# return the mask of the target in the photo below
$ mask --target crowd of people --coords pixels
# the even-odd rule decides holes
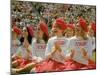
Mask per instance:
[[[19,1],[12,1],[11,6],[11,17],[12,21],[11,26],[12,28],[11,33],[12,31],[11,46],[11,67],[12,73],[33,73],[46,72],[63,71],[76,70],[91,69],[95,69],[96,67],[96,61],[95,57],[96,49],[95,43],[96,45],[96,16],[95,12],[96,12],[95,6],[81,5],[62,4],[44,3],[33,2]]]

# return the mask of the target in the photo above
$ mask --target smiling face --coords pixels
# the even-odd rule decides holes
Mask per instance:
[[[62,28],[57,25],[56,25],[52,28],[54,28],[55,35],[58,36],[62,36],[63,32],[63,30],[61,29]]]
[[[75,34],[74,33],[73,29],[69,28],[67,28],[65,33],[65,37],[71,37]]]
[[[92,28],[91,27],[90,25],[88,28],[88,36],[93,37],[94,36],[94,32]]]
[[[84,39],[87,39],[87,34],[86,36],[87,33],[78,23],[75,28],[75,35]]]

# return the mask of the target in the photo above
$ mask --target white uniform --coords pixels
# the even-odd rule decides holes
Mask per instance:
[[[89,37],[90,40],[92,40],[92,51],[88,53],[91,53],[90,59],[93,60],[94,60],[93,57],[93,50],[97,49],[96,48],[96,44],[95,37]]]
[[[68,56],[70,55],[70,51],[66,48],[68,48],[68,40],[64,37],[57,38],[57,36],[53,36],[55,37],[51,37],[48,41],[46,49],[45,55],[47,55],[51,52],[53,47],[56,41],[57,42],[59,43],[63,53],[64,53],[65,56],[69,55]]]
[[[90,40],[92,40],[92,44],[93,50],[97,48],[96,47],[95,37],[89,37]]]
[[[15,52],[16,53],[17,50],[20,44],[20,41],[18,40],[12,40],[11,46],[12,45],[11,50],[11,54],[12,56]]]
[[[75,51],[75,55],[74,53],[73,60],[74,60],[80,63],[84,64],[88,64],[88,60],[86,60],[83,56],[82,51],[81,53],[80,48],[84,48],[85,50],[88,54],[89,58],[93,57],[92,56],[92,51],[93,49],[92,44],[92,40],[90,39],[85,40],[81,40],[75,37],[72,37],[70,40],[69,45],[69,49],[74,49]]]
[[[44,41],[42,40],[41,39],[42,42],[41,43],[37,43],[35,38],[34,40],[33,38],[32,44],[32,48],[33,48],[32,52],[34,56],[44,58],[45,56],[46,45]]]
[[[22,46],[19,47],[15,55],[18,56],[23,57],[21,58],[27,59],[29,56],[31,60],[32,58],[32,48],[29,44],[28,50],[31,52],[29,54],[26,49],[27,48],[25,48]]]

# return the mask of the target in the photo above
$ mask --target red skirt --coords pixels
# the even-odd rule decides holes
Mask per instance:
[[[96,69],[96,63],[94,61],[90,60],[89,61],[88,65],[87,65],[84,67],[80,69]]]
[[[35,72],[44,72],[57,71],[63,71],[65,67],[65,65],[61,63],[55,61],[51,59],[47,60],[46,60],[41,63],[37,65],[36,66]]]
[[[86,66],[82,64],[75,61],[71,59],[70,59],[66,61],[65,65],[65,69],[63,70],[78,70],[82,68],[83,67],[84,67]]]
[[[72,60],[72,59],[67,60],[64,64],[58,62],[51,59],[44,61],[41,63],[37,65],[36,66],[35,72],[48,72],[53,71],[51,72],[56,71],[67,71],[71,70],[69,71],[73,70],[77,70],[86,69],[95,68],[95,65],[91,64],[86,66],[87,65],[82,64]]]
[[[18,64],[18,67],[16,68],[21,68],[28,64],[32,63],[33,61],[32,60],[28,60],[21,58],[17,59],[16,60]]]
[[[32,60],[28,60],[22,59],[22,62],[21,62],[19,67],[23,67],[28,64],[32,62]]]

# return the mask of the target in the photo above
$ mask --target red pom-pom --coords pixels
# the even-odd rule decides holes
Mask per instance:
[[[88,30],[86,22],[86,20],[82,18],[79,18],[79,23],[83,30],[87,32]]]
[[[22,33],[21,29],[16,26],[13,26],[13,31],[17,33],[18,35],[22,34]]]
[[[45,33],[47,37],[49,37],[48,28],[47,24],[43,22],[40,22],[39,25],[41,30]]]
[[[34,36],[34,31],[32,26],[30,25],[31,26],[27,26],[27,28],[29,32],[29,33],[33,38]]]

